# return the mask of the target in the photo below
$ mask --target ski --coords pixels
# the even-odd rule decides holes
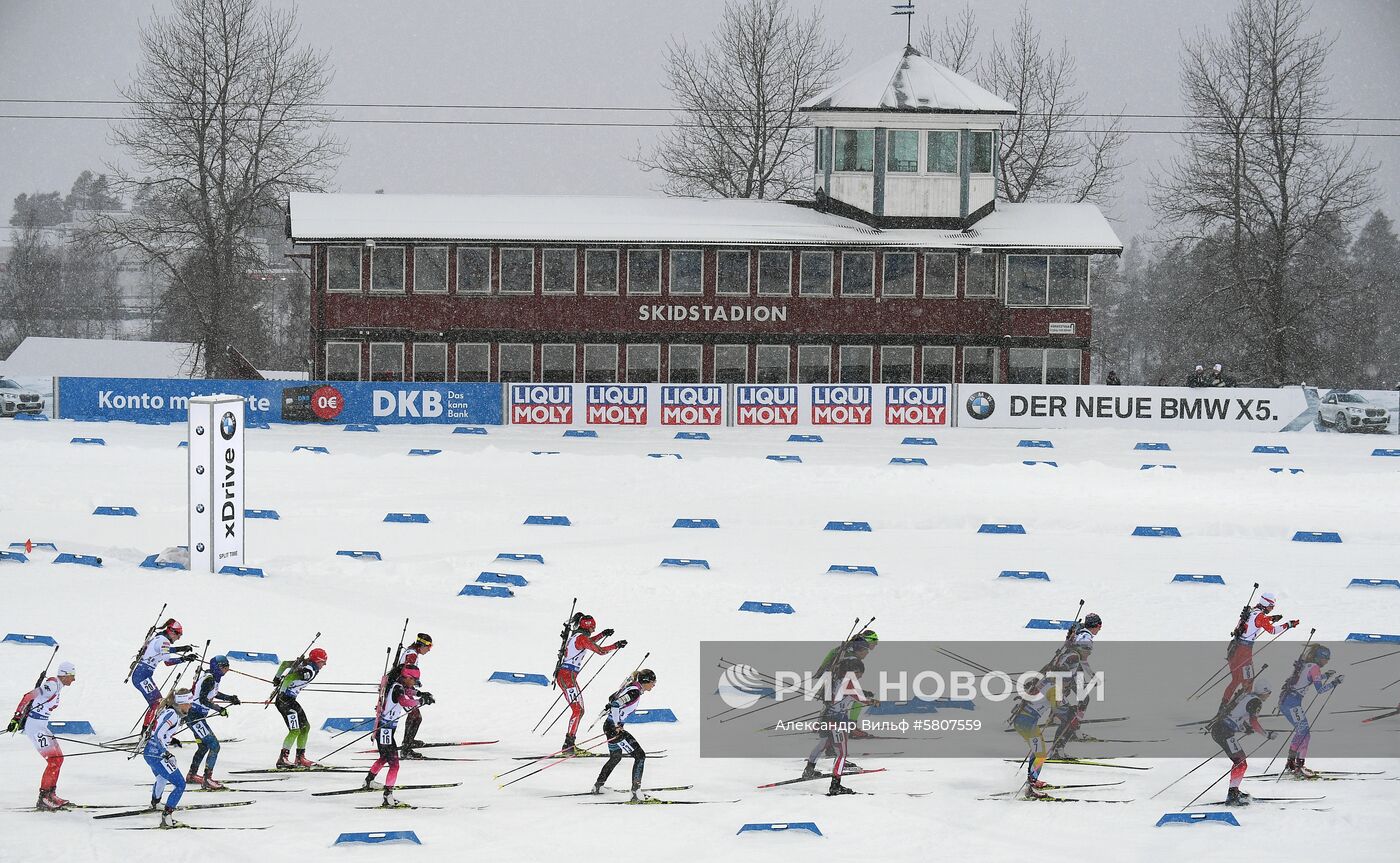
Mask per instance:
[[[1117,764],[1094,760],[1073,758],[1061,758],[1057,759],[1047,759],[1045,763],[1050,764],[1060,764],[1103,767],[1141,771],[1150,770],[1152,767]],[[1025,757],[1018,759],[1007,758],[1002,760],[1008,763],[1024,764]]]
[[[285,777],[256,779],[234,779],[220,780],[224,785],[261,783],[265,783],[286,781],[292,777]],[[152,787],[152,781],[145,781],[147,782],[133,783],[135,787]],[[189,783],[188,790],[195,791],[194,783]]]
[[[1247,805],[1255,803],[1276,803],[1313,802],[1325,799],[1325,795],[1321,796],[1301,797],[1263,797],[1250,795]],[[1193,807],[1210,806],[1229,806],[1226,800],[1208,802],[1200,802],[1188,805]]]
[[[118,809],[124,808],[124,805],[117,804],[109,805],[77,804],[69,802],[62,807],[56,809],[50,808],[42,808],[38,806],[10,808],[5,811],[24,812],[56,812],[77,810],[81,809],[85,810]]]
[[[364,772],[359,768],[352,767],[322,766],[312,767],[298,767],[253,769],[228,771],[230,775],[271,774],[284,774],[330,772]]]
[[[758,789],[765,789],[825,778],[832,778],[832,773],[821,773],[817,775],[809,777],[800,777],[757,786]],[[845,778],[872,773],[880,772],[884,772],[887,768],[876,768],[844,773],[841,778]]]
[[[400,758],[401,763],[424,761],[453,762],[470,762],[483,760],[484,759],[470,758],[427,756],[414,754],[406,756],[401,755]],[[372,758],[364,757],[352,759],[358,761],[374,761],[378,758]]]
[[[1063,797],[1050,795],[1031,797],[1021,795],[1016,797],[1002,796],[990,796],[977,798],[981,800],[1018,801],[1033,802],[1066,803],[1115,804],[1122,804],[1134,802],[1133,799],[1119,800],[1104,800]]]
[[[130,830],[159,830],[182,829],[205,830],[263,830],[270,829],[272,825],[262,826],[212,826],[192,825],[178,822],[172,825],[155,825],[136,827],[125,827],[117,829]]]
[[[382,792],[382,787],[357,787],[359,788],[319,792],[315,792],[310,796],[333,796],[360,793]],[[396,785],[394,790],[412,790],[457,787],[463,783],[457,782],[451,783],[425,784]]]
[[[192,785],[186,788],[186,793],[295,793],[299,793],[300,789],[255,789],[224,787],[213,789],[202,786],[194,786]]]
[[[498,743],[500,740],[482,740],[478,741],[442,742],[433,742],[423,743],[415,742],[409,745],[411,749],[460,746],[466,746],[485,745]]]
[[[205,804],[197,804],[179,807],[178,811],[183,812],[208,809],[238,807],[252,805],[256,801],[238,801],[232,802]],[[144,808],[94,816],[94,820],[145,815],[146,814],[159,814],[161,809],[146,807]]]
[[[606,801],[595,801],[590,805],[698,805],[710,803],[737,803],[741,800],[707,801],[696,801],[674,800],[655,798],[644,798],[640,800]]]
[[[1374,778],[1384,771],[1376,771],[1372,773],[1358,773],[1354,774],[1321,772],[1311,776],[1299,776],[1289,773],[1269,773],[1246,776],[1245,779],[1277,779],[1281,781],[1362,781]]]
[[[662,792],[688,790],[692,788],[692,784],[682,786],[670,786],[639,789],[643,792]],[[550,795],[544,795],[548,799],[559,798],[589,796],[602,796],[601,793],[596,794],[592,791]],[[606,791],[617,793],[631,793],[623,789],[617,789],[607,788]]]
[[[1042,786],[1042,790],[1060,790],[1089,788],[1110,787],[1125,784],[1122,780],[1114,782],[1070,784],[1049,784]],[[999,792],[987,795],[991,797],[1001,797],[1020,794],[1024,792],[1022,788],[1015,791]]]
[[[1111,739],[1088,736],[1075,735],[1071,742],[1097,743],[1135,744],[1144,743],[1158,743],[1167,742],[1167,739]]]
[[[607,757],[608,753],[604,752],[595,752],[586,750],[570,755],[555,753],[536,756],[514,756],[512,760],[536,761],[540,760],[594,757]],[[647,752],[648,760],[665,757],[666,750],[658,750],[654,752]]]
[[[407,810],[430,809],[442,809],[446,807],[438,806],[422,806],[410,804],[402,802],[399,802],[393,805],[381,804],[374,806],[358,806],[353,808],[364,810]]]

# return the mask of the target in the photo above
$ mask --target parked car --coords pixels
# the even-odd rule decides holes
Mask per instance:
[[[11,417],[21,413],[38,414],[43,412],[43,398],[40,394],[26,389],[11,379],[0,377],[0,417]]]
[[[1317,419],[1319,428],[1324,429],[1329,427],[1339,432],[1364,431],[1376,431],[1384,433],[1388,428],[1388,414],[1385,408],[1372,404],[1364,397],[1354,392],[1332,392],[1319,403]]]

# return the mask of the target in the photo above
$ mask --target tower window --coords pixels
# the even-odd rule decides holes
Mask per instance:
[[[972,156],[971,173],[990,174],[993,169],[993,157],[995,137],[994,133],[990,131],[972,132]]]
[[[955,131],[928,131],[927,172],[934,173],[957,174],[959,170],[958,160],[959,152],[959,133]]]
[[[918,171],[918,144],[919,132],[910,130],[896,130],[888,133],[887,148],[887,172],[905,172],[912,173]]]
[[[874,153],[874,130],[856,130],[838,129],[835,133],[835,162],[834,167],[835,171],[869,172],[873,171]]]

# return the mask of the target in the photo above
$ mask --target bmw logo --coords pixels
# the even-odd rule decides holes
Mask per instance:
[[[225,412],[220,421],[220,431],[224,440],[231,440],[237,430],[237,422],[233,412]]]
[[[995,402],[991,395],[981,390],[972,394],[965,403],[968,415],[977,420],[985,420],[993,415],[995,408]]]

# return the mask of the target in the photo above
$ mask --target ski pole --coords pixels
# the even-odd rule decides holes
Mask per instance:
[[[544,720],[552,712],[554,708],[564,696],[562,689],[554,700],[542,715],[535,725],[531,730],[534,732]],[[585,656],[584,661],[578,672],[580,673],[586,669],[588,665],[596,654],[590,652]]]
[[[82,740],[75,738],[53,735],[53,739],[66,742],[94,747],[102,750],[127,753],[128,749],[110,746],[100,743]]]
[[[1217,677],[1210,681],[1199,694],[1203,695],[1230,678],[1228,661],[1223,670],[1227,672],[1222,675],[1217,671]],[[1286,633],[1280,632],[1275,635],[1255,652],[1252,657],[1256,658],[1264,652],[1275,642]],[[1256,678],[1260,672],[1255,672]]]
[[[617,650],[610,651],[604,662],[602,667],[584,684],[580,687],[579,694],[580,698],[585,690],[604,673],[607,666],[617,654]],[[568,711],[566,706],[545,729],[541,734],[548,734],[549,732],[564,714]]]
[[[1396,650],[1359,660],[1350,664],[1353,666],[1379,659],[1395,655],[1400,654],[1400,650]]]
[[[965,664],[974,669],[983,673],[991,673],[992,669],[961,655],[940,647],[935,650],[944,656]]]
[[[1266,766],[1264,772],[1268,772],[1279,755],[1291,740],[1294,732],[1290,732],[1286,737],[1285,741]],[[1296,662],[1301,662],[1316,631],[1315,627],[1310,630],[1308,638],[1299,654],[1299,658],[1295,663],[1295,669],[1297,666]],[[1307,722],[1307,715],[1311,708],[1312,704],[1316,702],[1317,694],[1315,693],[1309,702],[1308,707],[1304,709],[1304,721]],[[1282,692],[1280,698],[1280,705],[1282,698]]]
[[[1212,683],[1222,670],[1228,670],[1229,664],[1228,659],[1226,664],[1211,674],[1186,700],[1192,700],[1202,693],[1204,689]],[[1256,582],[1252,585],[1251,595],[1242,609],[1236,631],[1238,631],[1240,625],[1248,618],[1248,614],[1251,607],[1254,594],[1258,589],[1260,583]],[[1235,632],[1231,633],[1231,642],[1235,640]]]
[[[1067,632],[1066,637],[1066,642],[1071,641],[1074,637],[1078,628],[1083,608],[1085,604],[1085,599],[1080,598],[1072,625]]]
[[[391,685],[388,679],[391,659],[390,648],[386,647],[386,656],[380,682],[377,688],[374,709],[374,720],[371,731],[378,731],[381,712],[386,694],[386,687]],[[407,618],[404,631],[401,635],[401,642],[406,633]]]
[[[1226,771],[1214,780],[1188,803],[1181,807],[1182,811],[1190,807],[1223,779],[1229,776],[1236,766],[1232,763],[1231,768]],[[1266,739],[1259,744],[1255,749],[1248,753],[1245,760],[1259,751],[1269,741]]]
[[[1317,715],[1321,716],[1332,694],[1336,689],[1335,685],[1327,694],[1319,708]],[[1311,724],[1311,718],[1307,716],[1313,702],[1316,701],[1318,694],[1314,693],[1312,700],[1305,711],[1305,721],[1309,722],[1309,728]],[[1265,770],[1266,774],[1278,756],[1282,751],[1284,747],[1282,745]],[[1292,732],[1287,734],[1284,746],[1291,742],[1296,733],[1296,729]],[[1281,771],[1275,779],[1277,782],[1282,776],[1284,771]]]
[[[1362,724],[1366,724],[1377,720],[1389,718],[1395,716],[1400,715],[1400,704],[1396,708],[1385,713],[1362,720]]]
[[[362,740],[374,733],[373,728],[363,734],[324,756],[321,756],[314,760],[318,762],[324,761],[337,754],[360,740]]]
[[[650,654],[648,651],[642,658],[630,674],[628,680],[631,681],[631,675],[635,675],[637,671],[641,668]],[[598,721],[601,716],[594,718],[594,720],[586,730],[585,728],[585,733],[591,731],[596,726]]]
[[[555,758],[564,754],[565,750],[562,748],[551,753],[529,760],[523,764],[493,776],[492,779],[498,779],[520,770],[524,769],[545,759]],[[604,737],[606,735],[599,734],[582,742],[579,746],[581,748],[585,747]]]
[[[168,603],[163,603],[156,617],[155,621],[149,628],[140,648],[138,650],[129,666],[128,671],[123,680],[123,684],[129,683],[132,673],[139,662],[147,644],[161,621]]]

